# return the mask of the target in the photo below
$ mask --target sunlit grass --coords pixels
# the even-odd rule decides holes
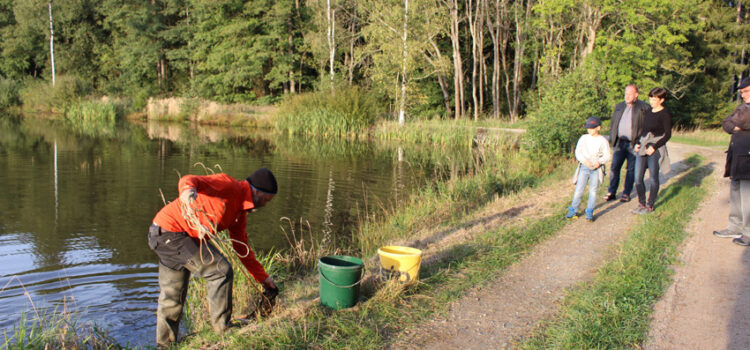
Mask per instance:
[[[376,99],[363,89],[352,87],[338,89],[334,92],[326,91],[299,94],[290,97],[283,101],[274,116],[274,123],[277,130],[293,135],[314,135],[318,137],[357,137],[367,135],[369,129],[373,124],[379,109]]]
[[[600,269],[593,281],[580,285],[563,300],[562,311],[538,330],[531,340],[521,346],[526,349],[569,349],[640,348],[647,336],[653,306],[662,295],[671,282],[670,277],[672,272],[670,266],[674,263],[678,253],[677,247],[687,235],[685,229],[701,200],[706,194],[710,181],[705,180],[710,171],[706,166],[695,168],[678,181],[664,189],[660,195],[656,211],[642,218],[642,222],[632,229],[630,235],[621,245],[616,257]],[[693,156],[687,160],[695,166],[701,161],[699,157]]]
[[[382,349],[401,333],[446,311],[451,302],[461,298],[467,290],[488,283],[512,263],[522,258],[525,252],[551,236],[567,223],[556,214],[506,225],[479,235],[474,239],[450,248],[446,253],[446,258],[428,266],[423,265],[420,274],[420,282],[408,287],[392,281],[370,283],[362,287],[365,300],[352,308],[334,311],[313,302],[305,305],[287,305],[296,310],[282,317],[274,318],[249,326],[248,330],[229,334],[223,337],[218,337],[209,331],[201,333],[180,346],[186,349],[216,344],[226,347],[247,348],[281,347],[286,348],[363,349]],[[317,279],[308,279],[305,286],[296,290],[296,294],[317,294]],[[374,276],[368,273],[364,280],[372,280]],[[566,199],[558,198],[559,206]]]
[[[676,142],[700,146],[705,146],[728,147],[730,135],[725,132],[721,129],[698,129],[690,131],[674,131],[671,140]]]

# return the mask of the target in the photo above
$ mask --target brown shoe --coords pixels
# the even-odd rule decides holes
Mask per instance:
[[[632,199],[631,198],[628,194],[623,194],[621,198],[620,197],[620,202],[628,202]]]

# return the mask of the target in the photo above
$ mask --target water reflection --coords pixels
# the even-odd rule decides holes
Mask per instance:
[[[248,233],[253,247],[258,251],[288,246],[280,227],[280,218],[309,222],[313,234],[331,244],[346,244],[362,209],[391,205],[435,176],[464,171],[471,162],[471,153],[405,149],[388,145],[364,142],[299,139],[202,126],[147,124],[125,124],[98,134],[90,127],[83,132],[52,121],[29,118],[0,117],[0,252],[0,327],[8,333],[23,312],[58,308],[84,310],[81,321],[93,321],[111,331],[111,335],[123,344],[151,344],[154,334],[154,313],[158,294],[156,258],[145,243],[146,231],[155,213],[168,201],[176,197],[178,174],[204,174],[206,169],[193,166],[199,162],[214,171],[222,171],[241,180],[256,168],[267,167],[273,170],[279,183],[279,193],[270,205],[248,216]]]

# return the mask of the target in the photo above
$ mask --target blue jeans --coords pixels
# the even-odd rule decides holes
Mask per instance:
[[[637,156],[635,176],[635,185],[638,196],[639,203],[644,206],[648,205],[648,206],[653,207],[656,200],[660,184],[659,179],[659,166],[660,154],[657,149],[651,156]],[[646,187],[644,181],[646,167],[649,171],[649,181],[648,179],[649,190],[648,201],[646,201]]]
[[[619,140],[617,145],[614,150],[612,158],[612,162],[610,176],[610,183],[608,189],[608,193],[616,195],[620,180],[620,174],[623,163],[627,160],[627,164],[624,188],[624,194],[630,195],[633,189],[635,168],[636,157],[629,141]]]
[[[587,210],[593,210],[595,207],[597,198],[597,193],[599,182],[598,170],[590,170],[586,165],[581,164],[571,207],[577,210],[581,202],[583,193],[587,184],[589,185],[589,192],[587,206]]]

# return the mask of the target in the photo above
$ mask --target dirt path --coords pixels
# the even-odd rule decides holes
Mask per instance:
[[[726,228],[729,208],[729,179],[722,178],[724,162],[722,153],[718,158],[710,158],[714,163],[713,175],[716,184],[697,212],[687,230],[690,234],[683,246],[680,262],[675,269],[674,281],[660,301],[656,304],[646,349],[750,349],[750,292],[750,276],[746,270],[750,262],[750,249],[733,244],[729,238],[717,238],[712,235],[712,231]]]
[[[520,341],[543,319],[554,314],[557,310],[558,301],[564,297],[566,289],[591,278],[612,253],[612,247],[622,239],[635,222],[636,217],[629,212],[638,205],[634,200],[627,203],[614,202],[600,203],[595,211],[597,219],[593,224],[581,219],[568,225],[554,237],[542,243],[520,261],[512,266],[499,278],[483,288],[470,291],[468,295],[452,304],[448,317],[431,322],[393,344],[392,348],[448,349],[495,349],[512,348],[514,343]],[[698,262],[713,266],[734,265],[734,270],[742,270],[742,258],[750,259],[750,250],[736,249],[729,240],[712,239],[711,230],[725,227],[727,214],[725,201],[702,207],[700,214],[713,219],[708,229],[702,228],[702,238],[708,238],[718,247],[709,263],[702,259]],[[718,150],[670,143],[670,155],[673,165],[672,178],[680,176],[688,168],[682,162],[689,153],[701,153],[715,163],[714,174],[723,169],[723,152]],[[670,316],[657,316],[655,323],[659,323],[661,317],[666,318],[663,335],[655,336],[664,342],[654,341],[654,348],[674,348],[670,333],[676,337],[691,331],[673,327]],[[740,298],[741,293],[733,286],[730,293],[706,280],[704,286],[718,289],[703,298],[727,302],[728,294],[741,302],[749,298]],[[719,327],[727,331],[729,322],[734,322],[734,314],[729,310],[719,318],[727,319],[725,324],[696,317],[695,326],[703,326],[708,332]],[[736,258],[727,260],[722,264],[715,261],[727,256],[724,251],[734,251]],[[695,281],[689,280],[684,285],[694,287]],[[727,186],[721,182],[717,187],[726,191]],[[723,212],[712,212],[711,208],[722,208]],[[568,188],[565,195],[569,198],[573,188]],[[676,310],[672,302],[665,309]],[[750,277],[741,281],[750,286]],[[725,344],[735,340],[739,337],[725,340]],[[735,328],[736,333],[747,326]],[[700,248],[704,243],[692,244]],[[738,275],[738,271],[731,271],[731,275]],[[708,196],[713,201],[717,196]],[[736,302],[729,302],[731,308]],[[690,241],[699,237],[691,236]],[[717,348],[711,346],[697,348]]]

